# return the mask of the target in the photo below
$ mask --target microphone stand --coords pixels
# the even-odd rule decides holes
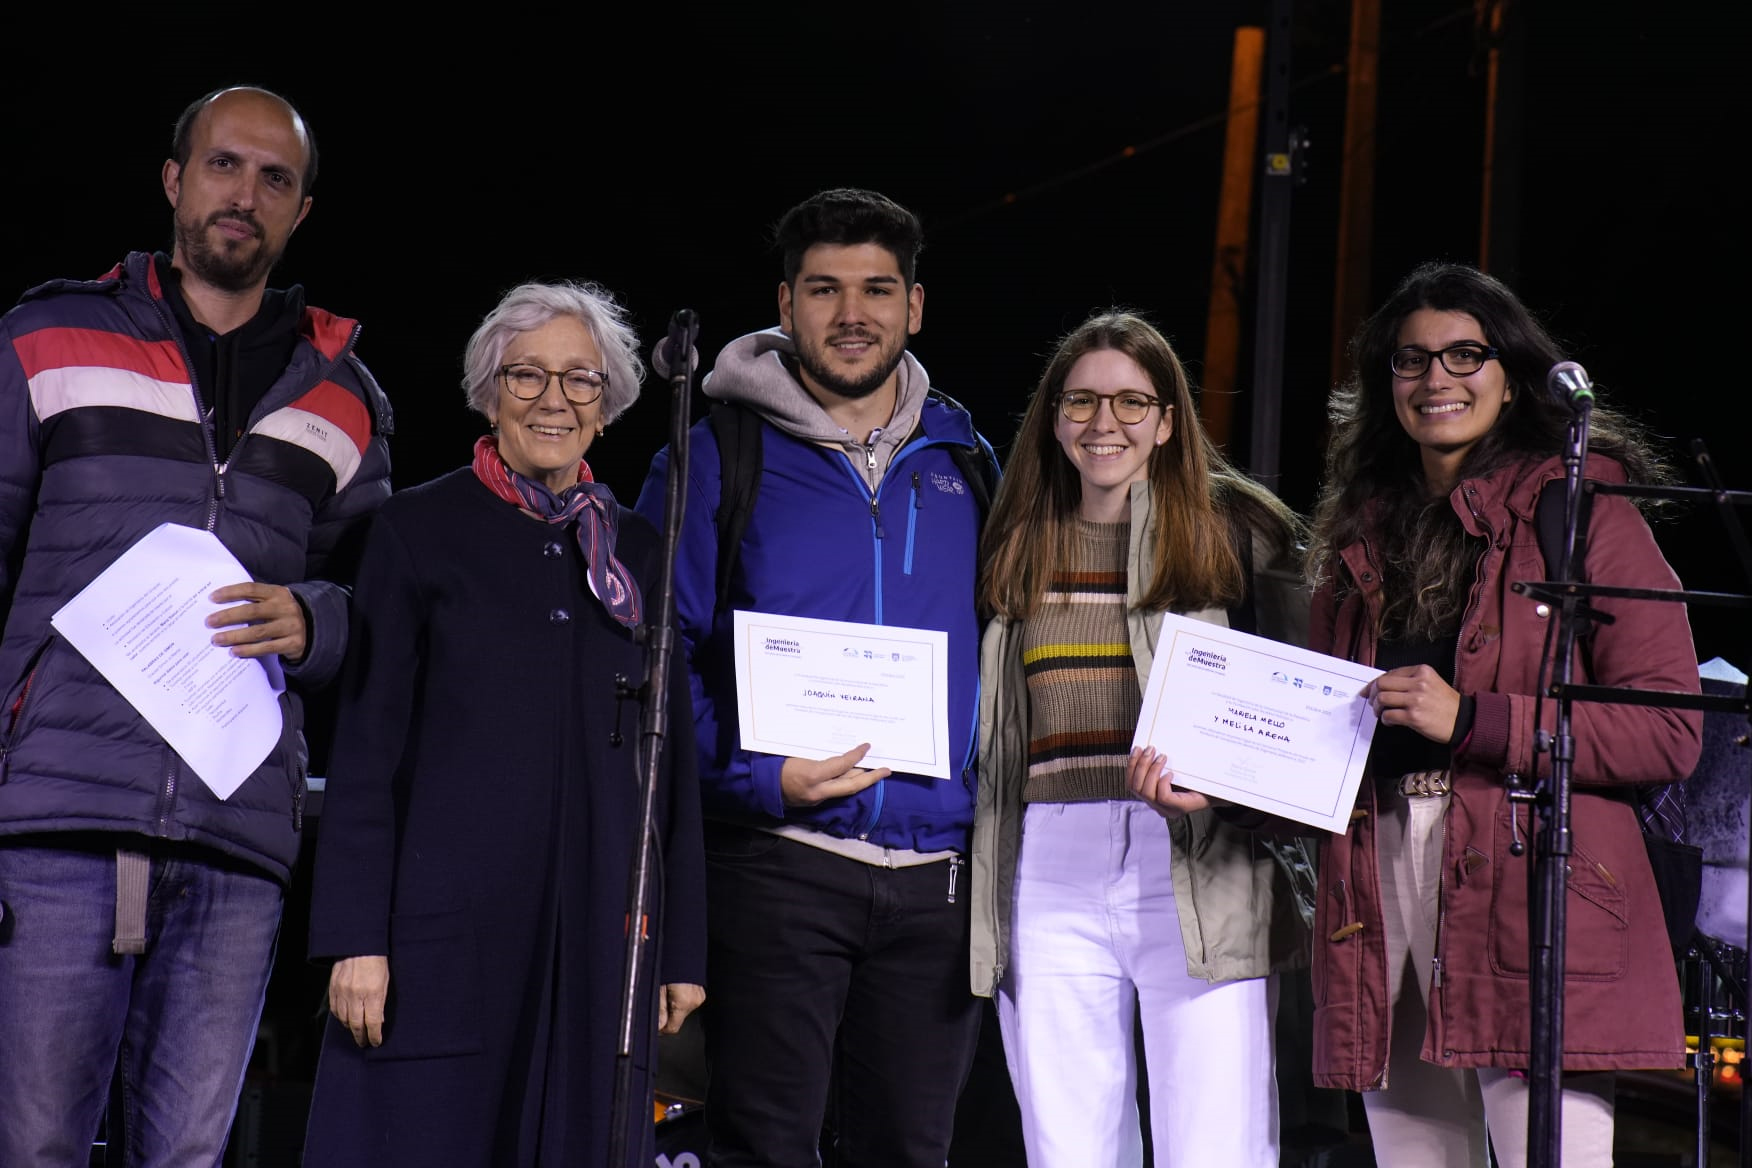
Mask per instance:
[[[1565,362],[1552,370],[1552,389],[1565,393],[1576,416],[1567,442],[1565,536],[1559,581],[1516,581],[1510,587],[1518,594],[1561,606],[1560,619],[1549,632],[1563,635],[1549,685],[1542,676],[1538,697],[1553,696],[1558,700],[1557,734],[1536,733],[1536,748],[1554,752],[1549,786],[1532,791],[1511,787],[1507,796],[1518,803],[1538,801],[1550,790],[1553,808],[1545,824],[1529,915],[1532,926],[1532,1036],[1527,1161],[1534,1168],[1555,1168],[1561,1161],[1562,986],[1566,867],[1556,859],[1569,856],[1569,781],[1574,747],[1569,735],[1570,702],[1579,701],[1726,712],[1752,723],[1752,695],[1742,687],[1737,695],[1642,689],[1567,681],[1573,671],[1575,629],[1582,619],[1610,624],[1612,617],[1585,604],[1586,597],[1752,608],[1752,594],[1632,587],[1573,580],[1576,550],[1586,526],[1586,503],[1595,495],[1713,502],[1748,581],[1752,581],[1752,546],[1733,509],[1752,505],[1752,492],[1727,490],[1700,440],[1690,444],[1705,487],[1580,481],[1591,397],[1584,370]],[[1723,981],[1745,1001],[1745,958],[1695,932],[1691,952],[1699,955],[1706,976],[1712,963],[1727,971]],[[1699,1049],[1693,1072],[1697,1082],[1699,1164],[1708,1143],[1708,1082],[1707,1019],[1700,1019]],[[1740,1125],[1742,1146],[1752,1142],[1752,1091],[1742,1091]],[[1510,853],[1521,855],[1518,840]]]
[[[1571,729],[1571,687],[1578,625],[1588,617],[1573,585],[1575,551],[1582,521],[1583,481],[1592,404],[1591,392],[1571,395],[1572,418],[1567,431],[1565,453],[1565,525],[1559,572],[1562,592],[1553,680],[1558,697],[1555,734],[1537,731],[1536,745],[1552,755],[1548,781],[1535,785],[1535,796],[1544,806],[1530,905],[1531,967],[1530,1105],[1527,1150],[1529,1164],[1554,1166],[1561,1163],[1561,1099],[1567,872],[1572,849],[1570,814],[1571,780],[1575,744]]]
[[[608,1162],[614,1168],[626,1166],[632,1113],[632,1075],[639,1001],[652,873],[655,795],[668,728],[668,682],[674,647],[674,564],[684,512],[694,346],[699,327],[696,313],[684,308],[674,313],[665,342],[671,392],[671,427],[657,601],[641,631],[646,644],[646,677],[636,689],[617,676],[617,689],[624,695],[637,695],[643,700],[640,731],[641,817],[632,873],[626,936],[621,1013],[617,1033],[617,1056]],[[648,1102],[640,1115],[643,1122],[650,1122]]]

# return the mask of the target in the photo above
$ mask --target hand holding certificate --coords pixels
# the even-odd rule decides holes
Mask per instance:
[[[204,621],[217,605],[208,597],[215,589],[249,579],[249,574],[211,532],[165,523],[141,539],[53,616],[51,625],[101,673],[221,799],[228,798],[259,765],[281,739],[282,717],[277,695],[285,688],[278,657],[248,660],[212,643],[213,633]]]
[[[859,765],[943,779],[951,778],[947,721],[947,634],[941,631],[802,618],[738,610],[733,615],[741,744],[744,749],[816,760],[840,754],[866,742],[872,746]]]
[[[1153,746],[1169,759],[1175,785],[1339,833],[1346,829],[1377,721],[1360,690],[1381,671],[1264,638],[1172,614],[1165,614],[1133,746]]]

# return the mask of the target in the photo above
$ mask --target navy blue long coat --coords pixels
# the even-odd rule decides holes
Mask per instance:
[[[602,1165],[607,1155],[631,863],[637,841],[641,706],[616,697],[616,674],[636,684],[643,674],[643,650],[590,594],[574,528],[545,525],[495,497],[465,468],[391,497],[373,521],[356,587],[354,627],[315,859],[310,954],[315,960],[388,953],[392,973],[383,1046],[363,1051],[332,1017],[326,1026],[307,1135],[306,1164],[330,1168],[352,1165]],[[629,1122],[631,1164],[651,1164],[650,1074],[656,985],[703,982],[703,869],[687,684],[677,661],[671,681],[668,750],[657,800],[651,939],[661,967],[643,977]],[[617,553],[648,592],[656,580],[657,536],[641,517],[622,509]]]

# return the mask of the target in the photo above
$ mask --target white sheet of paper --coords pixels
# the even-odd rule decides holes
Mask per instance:
[[[143,537],[51,618],[52,626],[98,670],[222,800],[229,797],[275,748],[282,734],[282,714],[277,695],[285,689],[278,656],[245,660],[210,642],[215,632],[203,620],[219,607],[207,598],[216,588],[249,581],[252,577],[210,531],[165,523]]]
[[[952,775],[947,722],[947,633],[940,631],[814,619],[738,610],[733,615],[741,745],[747,750],[814,759],[833,756],[867,741],[872,748],[859,765],[948,780]]]
[[[1181,616],[1165,614],[1133,746],[1151,745],[1168,757],[1176,785],[1336,832],[1346,829],[1377,721],[1360,691],[1380,670]]]

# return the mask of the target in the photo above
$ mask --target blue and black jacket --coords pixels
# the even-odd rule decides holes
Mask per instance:
[[[826,418],[788,368],[789,339],[774,329],[739,339],[725,350],[704,388],[709,396],[750,406],[762,417],[762,471],[731,579],[728,604],[716,605],[717,537],[715,517],[721,501],[720,456],[708,421],[697,422],[690,434],[686,512],[676,562],[676,613],[689,662],[704,807],[707,818],[762,827],[797,826],[830,836],[920,852],[966,850],[974,809],[979,627],[974,600],[981,504],[950,451],[984,444],[966,411],[927,393],[928,379],[916,359],[904,354],[896,418],[917,418],[881,439],[886,464],[873,490],[847,452],[877,453],[841,434],[835,445],[824,435],[799,433],[811,413]],[[778,777],[785,757],[740,749],[732,633],[735,608],[791,616],[944,631],[947,636],[947,715],[950,780],[898,772],[857,794],[809,807],[785,807]],[[669,459],[667,447],[653,461],[636,509],[661,526]]]

